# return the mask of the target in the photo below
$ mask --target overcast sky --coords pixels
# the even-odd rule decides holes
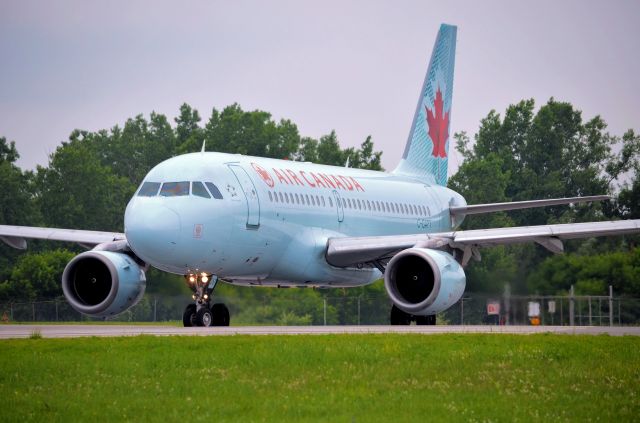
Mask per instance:
[[[261,109],[296,123],[302,136],[319,137],[335,128],[342,146],[356,146],[371,134],[376,148],[383,151],[383,165],[391,170],[401,156],[438,27],[443,22],[458,25],[458,36],[451,133],[463,130],[475,134],[480,121],[492,108],[502,112],[508,105],[525,98],[534,98],[539,106],[552,96],[583,110],[583,119],[602,114],[612,133],[621,135],[628,128],[640,129],[640,1],[533,1],[526,3],[510,1],[198,1],[0,1],[0,135],[16,141],[23,169],[48,164],[48,157],[74,128],[97,130],[123,124],[127,118],[156,111],[174,118],[181,103],[186,102],[198,109],[206,122],[213,107],[220,109],[236,101],[245,110]],[[461,161],[451,150],[450,171]]]

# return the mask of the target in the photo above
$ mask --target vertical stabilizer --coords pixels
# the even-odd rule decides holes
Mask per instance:
[[[448,155],[450,140],[449,131],[450,125],[457,26],[442,24],[439,30],[427,71],[420,93],[413,121],[403,156],[393,173],[423,177],[432,177],[434,182],[440,185],[446,185],[447,179]]]

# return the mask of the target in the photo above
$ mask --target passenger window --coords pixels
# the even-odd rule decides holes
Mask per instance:
[[[344,208],[347,208],[346,200],[343,198],[342,199],[342,203]]]
[[[191,187],[193,195],[198,196],[205,198],[211,198],[211,197],[202,183],[202,182],[195,181],[193,182],[192,183],[192,187]]]
[[[328,197],[330,207],[333,207],[333,203],[331,197]]]
[[[141,187],[138,193],[138,196],[152,197],[157,195],[159,189],[161,184],[157,182],[145,182]]]
[[[268,193],[268,195],[271,202],[273,202],[273,199],[272,194],[269,190]]]
[[[315,200],[312,194],[311,199],[311,203],[314,207],[316,204]]]
[[[189,189],[190,183],[187,181],[183,181],[179,182],[167,182],[163,183],[160,193],[160,196],[168,197],[175,196],[184,196],[189,195]]]
[[[223,197],[217,186],[210,182],[205,182],[205,184],[214,198],[217,199],[223,199]]]
[[[358,209],[361,210],[361,203],[359,199],[356,200]]]
[[[325,207],[325,201],[324,196],[322,196],[320,197],[322,202],[322,206]]]
[[[299,198],[297,192],[295,195],[295,203],[300,204]]]
[[[279,194],[278,192],[279,198],[281,203],[285,203],[284,202],[283,194],[280,192]]]
[[[276,203],[278,202],[278,193],[276,192],[274,192],[273,196]]]

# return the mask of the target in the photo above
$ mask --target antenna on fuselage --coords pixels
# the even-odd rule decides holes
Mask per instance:
[[[204,139],[203,142],[201,150],[202,153],[206,152],[205,151],[206,139]]]

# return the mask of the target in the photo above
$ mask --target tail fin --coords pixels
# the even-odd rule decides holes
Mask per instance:
[[[432,177],[434,182],[440,185],[447,185],[447,176],[449,141],[449,128],[450,124],[457,26],[442,24],[438,33],[418,102],[411,129],[402,159],[393,173],[411,176]]]

